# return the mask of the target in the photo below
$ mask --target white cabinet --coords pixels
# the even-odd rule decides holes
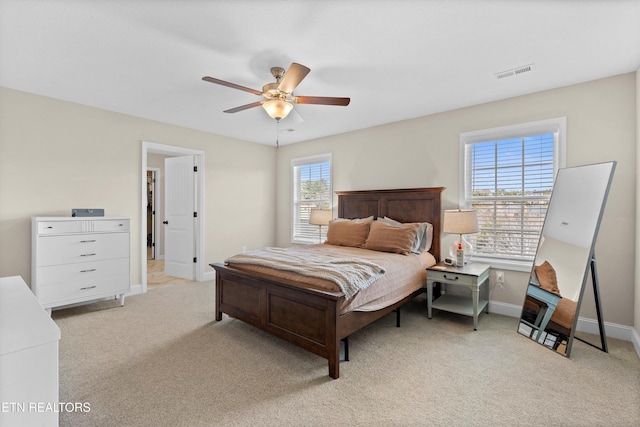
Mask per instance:
[[[114,296],[119,297],[121,305],[124,305],[124,294],[130,290],[130,219],[122,217],[33,217],[32,222],[32,274],[31,289],[43,307],[50,311],[52,308]]]
[[[58,344],[61,335],[58,327],[42,308],[20,276],[0,278],[0,405],[0,426],[58,426],[59,377],[58,356]]]

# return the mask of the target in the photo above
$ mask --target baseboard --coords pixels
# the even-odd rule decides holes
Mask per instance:
[[[212,272],[205,272],[203,276],[203,281],[210,281],[215,280],[215,271],[210,271]]]
[[[489,301],[489,312],[507,316],[511,317],[520,318],[522,311],[522,306],[500,302],[493,301]]]
[[[637,330],[633,329],[632,336],[632,342],[637,353],[640,357],[640,336]]]
[[[632,342],[639,357],[640,357],[640,336],[636,330],[632,327],[608,322],[604,322],[605,326],[605,333],[607,337],[628,341]],[[500,302],[489,301],[489,312],[517,318],[521,317],[522,306]],[[582,317],[578,317],[577,331],[593,334],[599,334],[599,326],[597,320]]]

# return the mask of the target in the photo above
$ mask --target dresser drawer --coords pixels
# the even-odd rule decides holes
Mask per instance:
[[[37,241],[38,245],[37,252],[37,267],[55,265],[98,261],[108,259],[125,258],[129,257],[129,233],[119,233],[101,234],[97,233],[95,234],[78,234],[55,236],[39,236]]]
[[[37,222],[37,231],[38,235],[54,235],[76,233],[112,232],[129,232],[129,219],[102,219],[98,220],[94,219],[80,219],[70,220],[40,221]]]
[[[43,306],[60,305],[67,303],[101,297],[107,295],[114,295],[122,292],[123,293],[129,290],[129,272],[127,268],[126,271],[120,271],[107,275],[97,275],[93,277],[84,276],[80,277],[74,276],[74,280],[38,287],[38,299]]]
[[[122,258],[112,260],[96,261],[81,263],[66,264],[41,267],[37,269],[38,281],[38,287],[40,288],[51,286],[56,286],[70,282],[84,283],[92,281],[100,277],[111,277],[115,276],[120,277],[124,275],[128,278],[129,272],[129,258]]]
[[[477,283],[477,277],[453,272],[429,270],[427,276],[428,280],[439,282],[455,284],[467,285],[471,285]]]
[[[129,232],[129,220],[93,220],[93,232]]]

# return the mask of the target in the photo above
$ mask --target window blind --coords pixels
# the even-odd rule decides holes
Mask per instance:
[[[317,243],[326,239],[327,228],[309,224],[311,209],[331,209],[332,196],[331,183],[331,154],[325,154],[317,156],[292,160],[292,233],[292,243],[300,243],[304,244]]]
[[[463,189],[464,199],[460,203],[466,208],[476,209],[480,233],[465,236],[472,243],[474,256],[515,261],[532,261],[536,252],[559,162],[559,127],[545,122],[545,126],[539,128],[528,126],[510,128],[506,135],[484,140],[480,134],[464,141],[464,164]]]

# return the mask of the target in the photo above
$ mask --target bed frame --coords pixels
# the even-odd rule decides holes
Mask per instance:
[[[355,332],[403,305],[425,290],[420,289],[397,303],[374,312],[351,311],[340,315],[339,310],[344,301],[344,294],[337,292],[329,292],[301,287],[292,282],[271,276],[241,271],[218,263],[210,265],[216,270],[216,320],[221,321],[223,313],[243,321],[302,348],[328,359],[329,376],[335,379],[339,378],[340,342]],[[443,187],[412,189],[338,192],[338,218],[361,218],[371,216],[378,217],[387,216],[401,222],[429,222],[433,224],[433,243],[430,252],[440,261],[441,199]]]

